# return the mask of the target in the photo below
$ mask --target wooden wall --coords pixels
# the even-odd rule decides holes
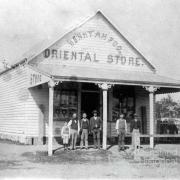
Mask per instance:
[[[26,67],[17,67],[5,73],[0,76],[0,82],[1,86],[0,91],[0,138],[5,139],[9,139],[14,141],[18,141],[22,143],[31,144],[38,140],[40,132],[40,130],[42,135],[47,132],[48,110],[48,89],[47,84],[40,86],[29,88],[29,82],[30,78],[29,73],[32,70],[25,66]],[[43,108],[43,114],[41,109]]]
[[[29,93],[27,87],[28,78],[27,71],[27,67],[18,67],[15,69],[13,69],[4,74],[0,76],[0,129],[0,134],[1,138],[7,138],[16,139],[19,141],[24,141],[22,136],[25,136],[27,132],[27,121],[25,109],[26,109],[27,100],[29,97]]]

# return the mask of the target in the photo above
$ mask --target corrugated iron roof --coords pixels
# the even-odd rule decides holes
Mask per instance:
[[[180,81],[176,80],[163,76],[157,75],[159,74],[144,72],[119,70],[98,68],[84,67],[75,66],[59,65],[49,65],[39,64],[37,67],[39,71],[41,71],[49,74],[55,78],[61,80],[66,79],[74,81],[87,81],[100,82],[100,81],[104,82],[108,82],[120,84],[144,85],[153,85],[161,87],[171,87],[180,88]]]

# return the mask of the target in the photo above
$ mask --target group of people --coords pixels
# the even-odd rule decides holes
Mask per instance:
[[[87,118],[87,114],[85,113],[82,114],[82,118],[80,122],[77,118],[77,114],[73,112],[72,119],[68,122],[69,123],[65,122],[63,128],[62,126],[61,135],[63,140],[64,148],[66,151],[68,148],[68,144],[70,137],[71,139],[71,144],[70,148],[71,150],[75,150],[76,149],[76,145],[78,134],[82,135],[81,136],[81,140],[80,144],[81,150],[85,144],[85,149],[88,149],[88,137],[89,133],[93,133],[94,147],[100,149],[100,135],[102,127],[102,123],[101,119],[98,115],[98,113],[95,109],[93,112],[93,116],[92,116],[89,121]]]
[[[118,118],[116,122],[116,127],[115,127],[117,132],[118,138],[118,149],[119,151],[123,150],[124,152],[125,148],[124,143],[126,134],[127,132],[127,124],[125,119],[124,118],[124,114],[120,114],[119,120]],[[141,125],[140,120],[139,120],[137,115],[135,114],[134,113],[134,117],[132,121],[131,122],[131,126],[130,131],[132,134],[132,148],[135,149],[140,148],[140,137]]]
[[[94,147],[100,149],[100,136],[102,128],[102,123],[101,119],[98,115],[98,113],[95,109],[93,112],[93,116],[92,116],[89,121],[87,118],[87,114],[85,113],[82,114],[82,119],[79,121],[76,113],[73,113],[72,118],[69,122],[65,122],[63,128],[62,126],[61,135],[63,140],[64,150],[68,150],[69,139],[71,139],[70,147],[71,151],[76,149],[76,144],[78,135],[80,134],[81,138],[80,145],[81,150],[85,146],[86,151],[88,148],[88,135],[91,133],[93,135]],[[125,138],[127,131],[127,124],[123,114],[120,114],[120,115],[116,122],[116,129],[118,137],[118,150],[120,151],[125,149],[124,144]],[[140,136],[141,124],[139,120],[138,119],[136,114],[134,114],[134,118],[131,123],[132,141],[133,148],[138,148],[134,146],[139,146],[140,144]]]

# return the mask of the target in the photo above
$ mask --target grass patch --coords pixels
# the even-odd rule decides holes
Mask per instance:
[[[69,163],[78,164],[91,163],[95,163],[106,162],[112,159],[113,157],[111,152],[102,150],[92,151],[84,151],[80,150],[72,151],[67,151],[59,150],[54,153],[53,156],[48,156],[47,152],[45,151],[37,151],[36,153],[28,152],[22,154],[23,157],[27,157],[28,160],[35,163],[55,163],[62,164]]]

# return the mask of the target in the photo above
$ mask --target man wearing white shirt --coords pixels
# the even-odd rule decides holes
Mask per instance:
[[[79,120],[77,118],[77,114],[75,113],[73,113],[72,118],[69,122],[68,125],[69,126],[71,130],[70,129],[71,135],[71,150],[75,150],[76,148],[77,137],[80,129]]]
[[[127,131],[127,124],[125,118],[124,120],[124,115],[122,114],[120,114],[120,118],[118,120],[117,118],[116,125],[116,129],[118,136],[118,147],[119,151],[124,150],[124,145],[125,135]]]
[[[81,137],[81,142],[80,145],[82,150],[83,146],[83,145],[85,141],[85,147],[87,151],[88,147],[88,140],[89,126],[89,120],[87,119],[87,115],[88,114],[84,113],[83,112],[82,117],[80,124],[80,128],[82,132]]]

